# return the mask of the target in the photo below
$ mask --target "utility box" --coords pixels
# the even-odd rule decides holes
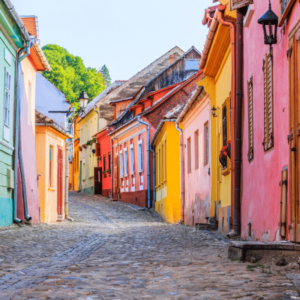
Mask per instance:
[[[14,189],[14,171],[11,169],[7,168],[7,188],[10,189]]]

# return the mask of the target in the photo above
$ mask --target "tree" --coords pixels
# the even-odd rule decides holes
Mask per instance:
[[[108,68],[107,69],[106,65],[103,65],[100,71],[101,71],[103,77],[108,87],[110,85],[112,80],[111,79]]]
[[[51,67],[52,71],[50,72],[43,72],[43,75],[61,91],[65,94],[67,100],[77,108],[79,107],[77,100],[81,91],[85,91],[91,100],[99,94],[105,89],[105,83],[103,78],[95,68],[86,68],[81,58],[77,56],[74,56],[65,49],[56,45],[50,44],[43,47],[43,51]]]

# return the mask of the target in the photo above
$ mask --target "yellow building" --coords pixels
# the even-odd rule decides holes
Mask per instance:
[[[156,178],[156,195],[155,210],[169,223],[176,223],[180,221],[181,217],[181,204],[180,161],[180,133],[176,129],[174,121],[174,117],[168,117],[161,121],[152,139],[151,144],[155,152]]]
[[[79,126],[77,122],[80,118],[81,117],[77,116],[74,123],[74,155],[72,163],[72,173],[69,175],[72,176],[72,179],[69,179],[69,186],[72,181],[73,184],[73,189],[74,191],[78,191],[79,189],[79,159],[80,153],[79,149],[80,145],[80,130]]]
[[[229,232],[231,226],[232,206],[233,168],[233,161],[227,156],[222,166],[219,159],[221,149],[233,140],[234,104],[233,106],[235,94],[230,92],[235,89],[235,80],[232,61],[235,54],[235,32],[236,12],[230,12],[229,7],[228,0],[221,0],[222,5],[215,7],[208,8],[205,12],[203,24],[208,24],[209,28],[209,32],[200,63],[200,68],[204,71],[205,78],[198,83],[199,86],[203,86],[205,91],[209,94],[212,112],[211,122],[211,215],[217,218],[219,225],[219,230],[225,233]],[[231,157],[233,157],[233,144],[231,150]]]
[[[39,178],[39,192],[40,206],[41,222],[50,223],[63,220],[65,217],[65,187],[65,161],[66,157],[65,140],[73,137],[51,119],[36,111],[35,116],[35,127],[36,141],[35,145],[36,151],[37,171]]]

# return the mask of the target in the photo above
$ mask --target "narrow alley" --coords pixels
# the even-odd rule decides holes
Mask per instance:
[[[298,293],[289,279],[282,273],[265,272],[263,268],[251,268],[248,263],[227,260],[228,240],[215,233],[197,230],[193,227],[167,224],[153,211],[142,210],[136,206],[118,202],[111,202],[106,198],[70,193],[70,215],[74,220],[49,225],[45,224],[19,227],[15,225],[0,229],[0,299],[130,299],[298,299]]]

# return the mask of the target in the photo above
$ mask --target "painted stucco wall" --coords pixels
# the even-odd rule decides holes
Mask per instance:
[[[20,128],[21,138],[21,146],[23,157],[24,172],[26,182],[22,182],[26,187],[27,202],[29,215],[32,217],[31,223],[40,223],[40,208],[39,201],[38,182],[35,149],[35,99],[36,77],[37,72],[29,57],[26,57],[21,64],[21,89],[20,93],[21,101],[21,124]],[[24,204],[21,189],[21,181],[19,182],[18,197],[18,218],[24,219]]]
[[[184,168],[185,184],[185,214],[184,216],[185,224],[194,225],[197,223],[207,223],[205,218],[211,216],[210,208],[211,206],[211,201],[210,197],[211,189],[210,183],[211,179],[209,174],[211,154],[210,147],[210,136],[208,141],[209,153],[208,162],[206,165],[205,156],[206,142],[205,129],[205,125],[208,125],[210,135],[210,105],[209,97],[207,94],[203,100],[194,107],[190,114],[188,114],[180,125],[183,130],[183,134],[184,144],[187,145],[189,137],[191,140],[191,147],[192,151],[191,160],[191,173],[188,172],[187,167],[188,156],[187,153],[188,150],[186,146],[184,153],[186,163]],[[199,168],[196,170],[195,138],[195,134],[198,130]]]
[[[81,186],[81,192],[89,194],[94,194],[94,169],[97,165],[97,160],[96,156],[91,151],[95,148],[91,145],[82,148],[82,151],[79,151],[80,159],[82,162],[82,167],[85,163],[85,174],[84,174],[84,169],[81,170],[82,174],[82,180],[80,184]],[[80,134],[80,146],[84,145],[94,137],[92,137],[97,131],[97,116],[96,112],[92,111],[78,123],[78,127]],[[92,164],[91,168],[92,172],[89,173],[90,163],[90,154],[92,157]]]
[[[110,174],[108,173],[104,175],[103,173],[104,169],[104,155],[106,158],[106,170],[111,169],[111,166],[109,162],[109,153],[111,153],[111,141],[110,136],[106,135],[109,133],[106,130],[104,133],[100,135],[97,139],[98,143],[100,143],[100,151],[101,156],[99,160],[98,161],[98,167],[102,167],[102,196],[106,196],[111,194],[111,177],[112,169]],[[112,160],[112,156],[111,154],[111,158]]]
[[[13,207],[12,190],[7,188],[7,177],[8,169],[12,169],[14,140],[13,142],[14,119],[14,100],[15,92],[14,88],[15,72],[15,65],[16,51],[0,29],[0,55],[1,59],[0,68],[0,89],[1,93],[0,110],[0,227],[11,225],[13,221]],[[5,127],[4,122],[4,110],[5,88],[5,76],[6,70],[10,73],[11,77],[10,100],[9,128]],[[5,60],[5,49],[9,54],[11,59]],[[5,129],[9,134],[4,134]]]
[[[36,126],[35,130],[36,132],[36,147],[37,167],[37,171],[40,176],[39,179],[39,191],[41,211],[41,222],[47,223],[51,223],[56,222],[58,218],[57,203],[57,174],[58,166],[57,162],[58,152],[58,147],[61,147],[63,150],[63,186],[62,190],[63,194],[63,217],[64,219],[65,185],[65,140],[66,138],[55,130],[48,127]],[[53,161],[52,186],[49,185],[50,179],[50,169],[49,156],[50,146],[52,146],[54,151],[53,156],[52,155]]]
[[[180,171],[180,133],[176,130],[174,122],[165,122],[158,135],[154,143],[156,155],[155,159],[156,161],[156,195],[155,210],[169,223],[176,223],[180,221],[181,215],[181,184],[180,180],[181,176]],[[163,176],[164,171],[163,168],[166,168],[166,179],[159,182],[158,176]],[[159,156],[159,152],[163,157],[165,154],[164,158]],[[162,164],[162,159],[166,162]]]
[[[66,114],[60,113],[49,113],[49,111],[61,110],[62,111],[68,111],[70,104],[65,101],[65,95],[60,91],[50,82],[42,75],[39,73],[37,73],[36,78],[36,106],[37,111],[45,115],[51,119],[60,126],[66,130]]]
[[[267,152],[264,151],[262,143],[264,138],[264,98],[263,75],[262,69],[264,56],[269,50],[269,46],[263,44],[264,39],[262,27],[256,21],[267,11],[267,4],[262,1],[256,1],[254,5],[254,13],[249,28],[244,28],[244,106],[243,141],[243,173],[241,213],[242,221],[242,237],[248,239],[266,241],[273,241],[279,239],[278,230],[280,207],[280,188],[279,183],[281,179],[281,170],[289,165],[289,147],[287,141],[287,136],[289,132],[289,104],[288,61],[286,55],[288,48],[288,34],[299,19],[300,11],[300,4],[296,2],[287,23],[285,30],[285,36],[278,27],[278,43],[273,46],[273,70],[274,100],[273,104],[274,110],[274,147]],[[248,158],[248,115],[247,82],[253,75],[253,113],[254,135],[254,159],[249,163]],[[272,0],[272,9],[277,15],[279,10],[278,5],[278,1]],[[248,223],[251,223],[251,237],[248,233]]]
[[[230,98],[231,86],[231,57],[230,46],[224,54],[222,62],[215,78],[207,76],[202,80],[198,82],[198,85],[203,87],[210,97],[210,101],[211,109],[213,106],[217,108],[216,117],[211,118],[211,177],[211,216],[215,216],[218,212],[219,230],[226,233],[230,230],[231,204],[231,181],[230,160],[228,161],[229,173],[225,175],[222,169],[222,167],[219,161],[219,154],[223,145],[222,134],[222,107],[226,100],[226,99]],[[218,210],[216,213],[215,201],[220,201]],[[231,139],[229,134],[227,140]]]

